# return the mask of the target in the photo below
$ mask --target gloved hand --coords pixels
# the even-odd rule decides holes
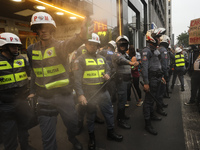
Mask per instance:
[[[33,109],[35,110],[36,108],[37,103],[35,98],[35,94],[30,94],[27,98],[29,106]]]

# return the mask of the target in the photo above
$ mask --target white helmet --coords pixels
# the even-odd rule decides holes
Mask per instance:
[[[116,43],[120,43],[118,42],[121,41],[123,39],[124,39],[128,42],[126,43],[129,43],[129,40],[127,36],[123,35],[119,36],[118,36],[116,40]]]
[[[52,15],[47,14],[49,13],[41,12],[36,12],[36,13],[32,15],[31,22],[30,21],[31,29],[33,29],[35,25],[44,24],[49,24],[53,25],[54,28],[56,28],[56,26],[55,22],[51,16]]]
[[[179,53],[183,51],[182,50],[180,47],[178,47],[175,49],[175,53]]]
[[[170,44],[170,38],[166,35],[162,35],[160,38],[160,43],[165,43]]]
[[[0,46],[3,46],[7,44],[11,44],[22,45],[22,44],[19,37],[16,35],[12,33],[6,32],[2,33],[0,35]]]
[[[146,36],[146,41],[149,42],[153,43],[157,43],[156,39],[154,38],[159,37],[161,37],[164,33],[165,35],[166,29],[164,28],[158,28],[156,29],[152,29],[147,31]]]
[[[116,42],[113,40],[112,40],[107,43],[111,45],[112,45],[115,50],[116,48]]]
[[[91,39],[88,39],[89,42],[94,42],[100,44],[100,40],[99,36],[95,33],[92,33],[92,35]]]

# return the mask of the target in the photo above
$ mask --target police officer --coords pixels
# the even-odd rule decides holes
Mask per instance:
[[[159,45],[160,41],[160,37],[164,34],[166,30],[163,28],[160,28],[156,29],[152,29],[147,31],[146,36],[146,40],[149,44],[149,46],[145,47],[142,51],[142,75],[144,83],[144,91],[146,91],[145,97],[143,105],[143,111],[145,122],[145,128],[150,134],[157,135],[157,133],[151,124],[151,120],[161,120],[161,118],[156,116],[154,113],[153,104],[154,106],[154,101],[152,97],[149,92],[155,97],[158,98],[159,94],[160,84],[161,86],[161,79],[164,83],[165,81],[163,77],[162,79],[163,74],[160,59],[159,61],[160,53],[158,49],[157,51],[157,46]]]
[[[94,127],[95,113],[96,105],[99,105],[100,108],[106,121],[107,127],[107,138],[117,141],[122,141],[123,137],[119,135],[114,132],[114,120],[112,104],[110,98],[110,96],[106,88],[102,88],[102,90],[94,96],[93,95],[96,91],[100,89],[104,82],[110,78],[110,71],[109,67],[106,62],[106,59],[102,56],[96,53],[99,43],[100,45],[100,40],[98,35],[94,33],[92,33],[92,37],[85,44],[87,51],[86,53],[78,57],[75,61],[73,69],[76,81],[75,79],[75,89],[78,96],[78,99],[81,105],[85,106],[85,107],[87,111],[87,122],[90,141],[89,140],[88,149],[91,150],[95,150],[96,148],[95,136],[94,131]],[[94,98],[90,99],[92,95],[93,97]]]
[[[163,71],[164,78],[166,82],[166,84],[161,83],[161,88],[160,92],[159,97],[158,99],[161,105],[166,108],[168,105],[169,104],[164,104],[163,101],[163,97],[166,92],[166,87],[167,86],[165,85],[169,83],[168,76],[169,76],[168,73],[168,55],[167,48],[169,47],[170,39],[167,35],[162,35],[160,38],[160,45],[158,49],[160,52],[160,58],[162,69],[162,73]],[[157,112],[160,114],[165,116],[167,114],[163,111],[160,111],[160,109],[158,105],[157,108]]]
[[[117,37],[116,42],[117,46],[117,50],[118,52],[113,55],[112,58],[112,62],[115,68],[116,72],[115,80],[117,89],[118,101],[118,109],[117,116],[118,126],[125,129],[129,129],[132,127],[125,121],[129,119],[129,116],[126,116],[125,113],[125,104],[127,100],[127,92],[128,84],[131,84],[131,69],[130,65],[138,65],[138,62],[136,63],[131,62],[130,59],[129,55],[125,52],[128,50],[129,42],[129,40],[127,36],[123,35]]]
[[[99,54],[105,57],[108,64],[111,70],[111,76],[115,73],[115,69],[112,63],[112,55],[114,54],[116,47],[116,42],[112,40],[108,42],[108,46],[107,49],[104,49],[98,52],[98,54]],[[111,97],[111,101],[114,102],[116,102],[117,99],[116,94],[116,86],[115,82],[114,77],[113,77],[110,82],[109,82],[107,86],[107,90],[108,90]]]
[[[40,128],[42,132],[43,148],[45,150],[53,150],[57,149],[56,138],[56,128],[57,118],[58,112],[68,130],[67,131],[69,141],[72,143],[75,149],[82,149],[82,146],[76,138],[76,136],[78,130],[77,125],[78,123],[77,114],[75,110],[75,104],[73,99],[72,90],[71,80],[69,76],[69,63],[68,56],[71,52],[79,47],[87,38],[86,30],[86,26],[87,22],[85,20],[81,30],[82,31],[70,40],[58,41],[53,38],[53,33],[56,29],[56,25],[54,21],[51,16],[47,13],[43,12],[38,12],[32,15],[31,24],[31,29],[39,35],[40,41],[28,47],[28,56],[30,64],[32,68],[31,79],[31,89],[29,97],[30,98],[37,95],[37,99],[38,105],[37,104],[38,117]],[[88,29],[89,35],[91,31],[92,33],[93,28],[91,25]]]
[[[191,78],[191,96],[189,101],[184,104],[188,106],[192,105],[195,105],[195,99],[197,95],[197,91],[198,93],[200,90],[200,68],[199,64],[200,60],[200,48],[197,49],[195,45],[191,45],[192,49],[190,50],[189,57],[189,64],[188,73],[190,74]],[[199,96],[198,97],[199,99]],[[198,102],[199,104],[199,101]]]
[[[184,78],[185,68],[186,70],[185,65],[185,59],[183,54],[182,53],[182,49],[179,47],[178,46],[175,50],[175,59],[174,57],[175,62],[175,66],[174,73],[172,81],[171,89],[175,88],[174,87],[175,82],[177,77],[177,75],[179,79],[181,84],[181,91],[185,91],[184,86]]]
[[[28,102],[25,100],[28,95],[28,75],[30,75],[30,70],[29,65],[25,58],[19,55],[19,48],[22,44],[18,36],[12,33],[5,32],[5,33],[0,34],[0,45],[1,49],[0,58],[0,122],[1,132],[3,136],[3,142],[5,150],[16,150],[18,146],[17,137],[18,136],[21,150],[31,150],[35,149],[28,144],[28,139],[29,135],[28,132],[28,128],[29,120],[32,116]]]

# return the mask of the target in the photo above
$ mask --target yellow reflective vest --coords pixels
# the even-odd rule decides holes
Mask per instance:
[[[32,51],[32,67],[35,74],[36,75],[35,84],[39,86],[48,90],[56,88],[61,87],[67,86],[69,83],[69,76],[67,72],[66,74],[66,69],[63,64],[63,61],[58,57],[56,52],[55,47],[51,47],[47,49],[44,51],[38,50],[41,48],[36,45],[35,45],[33,50]]]
[[[25,58],[19,55],[13,61],[11,65],[6,58],[4,56],[0,55],[0,90],[4,90],[17,87],[22,87],[28,84],[28,79],[26,71],[26,67]]]
[[[182,54],[178,54],[176,55],[175,56],[175,63],[176,67],[181,67],[185,66],[185,62],[184,55]]]
[[[82,79],[83,84],[88,85],[96,85],[103,84],[105,80],[102,78],[105,73],[105,64],[106,66],[104,59],[100,57],[96,57],[98,58],[96,60],[90,57],[86,57],[89,55],[85,54],[87,55],[82,55],[85,59],[85,66],[86,66],[84,70],[83,77],[83,81]],[[98,55],[97,56],[101,56],[99,55]]]

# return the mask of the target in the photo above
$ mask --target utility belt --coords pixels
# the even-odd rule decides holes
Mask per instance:
[[[38,86],[37,89],[36,94],[41,97],[46,98],[50,98],[54,96],[55,94],[68,95],[72,94],[72,89],[74,88],[70,87],[72,88],[68,87],[62,87],[48,90],[44,88],[42,88]]]
[[[58,114],[58,112],[55,106],[49,105],[37,104],[36,111],[37,109],[37,115],[40,116],[48,116],[52,117],[53,116],[57,116]]]
[[[150,72],[149,74],[149,78],[156,77],[157,78],[161,78],[163,75],[163,73],[159,71],[158,72],[154,71],[156,72]]]

